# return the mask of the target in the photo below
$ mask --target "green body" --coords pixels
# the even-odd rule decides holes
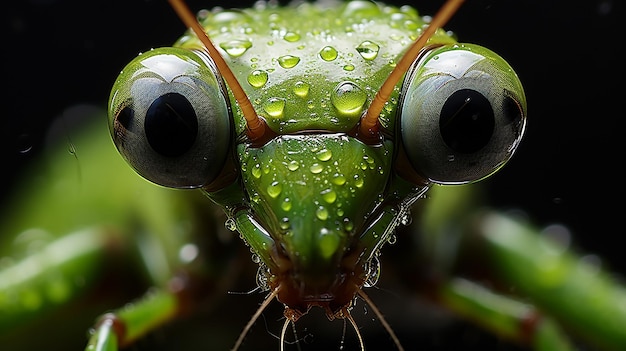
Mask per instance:
[[[257,279],[262,289],[284,288],[278,297],[288,308],[304,313],[312,306],[322,306],[331,318],[351,304],[356,290],[377,283],[380,249],[385,243],[396,240],[395,229],[410,220],[409,209],[430,185],[425,176],[421,184],[403,173],[405,164],[397,164],[402,147],[397,136],[400,95],[403,85],[400,81],[379,118],[385,134],[381,142],[370,146],[352,134],[360,117],[406,48],[418,37],[425,24],[412,7],[398,8],[358,1],[330,6],[268,7],[200,14],[200,19],[243,86],[254,107],[278,136],[261,147],[251,147],[244,138],[246,124],[232,95],[226,103],[233,113],[232,144],[227,147],[238,175],[222,189],[204,188],[206,195],[223,209],[227,216],[218,216],[201,192],[163,189],[139,178],[114,150],[103,123],[74,141],[76,156],[63,151],[52,158],[54,170],[35,171],[43,176],[20,193],[23,204],[15,205],[3,220],[0,233],[21,233],[16,236],[3,235],[0,247],[0,338],[14,329],[75,298],[87,286],[98,281],[101,263],[122,253],[134,258],[125,263],[145,266],[144,275],[159,290],[134,305],[115,312],[129,327],[122,342],[108,324],[98,325],[88,348],[113,351],[122,343],[131,342],[180,313],[179,297],[168,284],[178,271],[201,273],[206,280],[217,281],[226,270],[222,242],[202,260],[185,260],[181,254],[190,243],[224,236],[224,228],[238,231],[261,265]],[[398,274],[411,289],[418,290],[422,265],[432,265],[439,274],[427,292],[437,302],[504,337],[547,350],[570,348],[555,323],[586,335],[586,341],[615,350],[626,344],[625,332],[618,326],[626,324],[626,312],[607,317],[606,310],[624,301],[624,289],[602,274],[594,276],[568,257],[539,252],[549,242],[534,239],[534,232],[507,220],[464,218],[475,196],[454,188],[449,199],[443,191],[421,222],[409,227],[413,242],[419,241],[422,252],[401,259]],[[464,280],[454,279],[456,257],[474,253],[472,244],[457,246],[460,231],[477,235],[467,242],[483,247],[475,257],[487,258],[494,277],[521,288],[523,300],[487,293]],[[562,290],[532,278],[551,278],[555,274],[541,269],[553,259],[562,264]],[[532,333],[520,327],[528,314],[547,315]],[[175,45],[183,48],[202,49],[193,35],[186,34]],[[429,44],[452,44],[456,41],[440,29]],[[567,290],[587,287],[586,294],[570,295]],[[113,89],[133,75],[130,67]],[[593,304],[597,289],[608,292]],[[500,240],[493,230],[511,232]],[[579,298],[588,302],[572,308]],[[527,250],[511,248],[521,242]],[[517,270],[518,259],[527,270]],[[33,227],[44,228],[46,232],[30,231]],[[217,90],[219,83],[210,83],[209,88]],[[536,310],[525,301],[540,305]],[[582,317],[572,311],[585,311]]]

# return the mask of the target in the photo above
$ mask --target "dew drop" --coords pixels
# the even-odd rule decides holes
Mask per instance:
[[[295,83],[293,90],[294,94],[302,98],[306,98],[309,94],[310,86],[309,84],[304,82],[299,81]]]
[[[253,176],[253,177],[257,178],[257,179],[261,177],[262,173],[260,164],[257,163],[252,169],[251,172]]]
[[[349,72],[354,70],[355,68],[355,66],[351,64],[346,64],[348,65],[344,65],[343,68],[345,71],[349,71]]]
[[[247,80],[250,85],[256,88],[260,88],[262,87],[267,83],[268,79],[268,72],[267,72],[263,70],[254,70],[248,75]]]
[[[245,40],[236,39],[225,42],[220,43],[219,45],[229,56],[234,57],[238,57],[242,55],[252,46],[252,42]]]
[[[324,221],[324,220],[328,219],[329,214],[327,209],[325,207],[321,206],[316,210],[316,217],[320,220]]]
[[[340,186],[345,184],[346,182],[346,177],[340,174],[335,174],[333,178],[331,180],[332,183]]]
[[[331,159],[332,158],[332,154],[331,150],[326,149],[322,149],[316,153],[316,158],[321,161],[327,161]]]
[[[364,90],[363,90],[353,82],[346,81],[339,84],[331,94],[331,101],[333,105],[341,114],[353,116],[356,115],[360,115],[367,99],[367,95]]]
[[[331,204],[335,202],[337,198],[337,196],[336,192],[331,189],[326,189],[321,192],[322,198],[326,203]]]
[[[289,218],[285,217],[283,218],[282,218],[279,225],[282,230],[286,230],[290,228]]]
[[[284,198],[283,202],[281,204],[281,208],[282,210],[287,212],[291,210],[292,206],[292,202],[291,202],[290,198]]]
[[[259,256],[255,253],[251,255],[251,258],[252,262],[256,263],[257,264],[261,262],[261,260]]]
[[[281,98],[278,98],[275,97],[268,99],[263,106],[264,111],[270,116],[275,118],[279,118],[283,116],[285,104],[285,100]]]
[[[381,272],[379,260],[377,256],[373,256],[367,265],[366,269],[367,275],[367,279],[364,284],[365,287],[372,287],[376,285],[380,277],[380,272]]]
[[[355,183],[354,183],[357,188],[362,188],[362,187],[364,183],[363,179],[357,175],[354,176]]]
[[[292,32],[288,32],[284,35],[283,39],[289,42],[295,42],[299,40],[300,40],[300,36],[298,33]]]
[[[295,171],[299,168],[299,164],[298,161],[294,160],[293,160],[288,163],[287,168],[291,171]]]
[[[237,230],[236,223],[234,219],[232,218],[228,218],[225,222],[224,224],[226,229],[233,232]]]
[[[296,56],[290,55],[285,55],[278,58],[278,62],[280,66],[286,69],[292,68],[296,66],[300,61],[300,58]]]
[[[356,47],[356,51],[366,60],[374,60],[377,56],[380,48],[379,45],[371,41],[367,40],[363,41],[360,45]]]
[[[267,192],[269,196],[273,198],[277,198],[280,194],[282,191],[282,186],[279,182],[275,181],[274,180],[267,188]]]
[[[338,55],[337,51],[334,47],[330,46],[326,46],[320,50],[319,55],[324,61],[332,61],[336,59]]]
[[[344,218],[343,221],[343,226],[346,231],[351,232],[354,228],[354,223],[348,218]]]
[[[316,174],[317,174],[321,173],[324,167],[324,166],[318,163],[315,163],[311,165],[309,169],[310,169],[311,173]]]

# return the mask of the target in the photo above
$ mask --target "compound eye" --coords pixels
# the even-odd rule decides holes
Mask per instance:
[[[159,48],[141,55],[127,65],[118,78],[113,88],[109,105],[109,125],[116,147],[130,165],[143,177],[160,185],[176,188],[189,188],[200,187],[214,181],[220,173],[230,149],[232,121],[228,100],[219,77],[211,62],[192,51],[176,48]]]
[[[416,172],[433,182],[441,184],[462,184],[480,180],[495,172],[509,160],[522,138],[526,121],[526,101],[520,81],[510,66],[498,55],[480,46],[466,44],[435,48],[421,58],[412,68],[405,80],[400,111],[400,133],[403,145],[410,163]]]

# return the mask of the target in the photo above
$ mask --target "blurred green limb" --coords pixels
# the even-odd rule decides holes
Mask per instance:
[[[179,311],[179,304],[178,297],[173,293],[169,291],[161,289],[154,289],[147,294],[140,300],[125,307],[113,313],[109,313],[102,316],[91,336],[88,344],[86,348],[87,351],[112,351],[129,344],[143,336],[152,330],[175,317]]]
[[[605,350],[626,350],[626,288],[612,275],[564,244],[560,244],[531,225],[503,213],[477,207],[482,195],[479,185],[454,187],[433,187],[420,223],[420,246],[431,275],[436,277],[435,299],[441,304],[504,338],[511,339],[537,350],[565,350],[573,348],[568,339]]]
[[[41,249],[37,255],[31,255],[17,261],[5,269],[0,270],[0,330],[6,330],[38,316],[46,309],[51,309],[64,304],[72,299],[80,291],[79,287],[91,285],[93,281],[98,279],[97,269],[106,253],[103,249],[116,236],[103,228],[92,228],[75,232],[59,239]]]
[[[489,212],[481,217],[475,224],[477,231],[486,244],[486,252],[494,264],[493,268],[500,278],[528,297],[547,314],[558,320],[571,335],[588,341],[604,349],[613,350],[626,350],[626,289],[607,273],[579,257],[564,247],[540,235],[532,228],[500,214]]]
[[[575,349],[561,330],[552,319],[546,316],[541,316],[532,305],[495,293],[476,283],[462,278],[455,278],[445,284],[441,291],[440,301],[449,308],[464,317],[471,320],[487,329],[495,332],[502,337],[530,345],[534,350],[557,351],[566,351]]]

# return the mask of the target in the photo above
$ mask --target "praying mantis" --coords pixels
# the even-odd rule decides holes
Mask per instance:
[[[77,154],[80,158],[80,148],[77,153]],[[506,169],[506,168],[505,167],[505,169]],[[496,177],[497,177],[497,176],[496,175]]]

